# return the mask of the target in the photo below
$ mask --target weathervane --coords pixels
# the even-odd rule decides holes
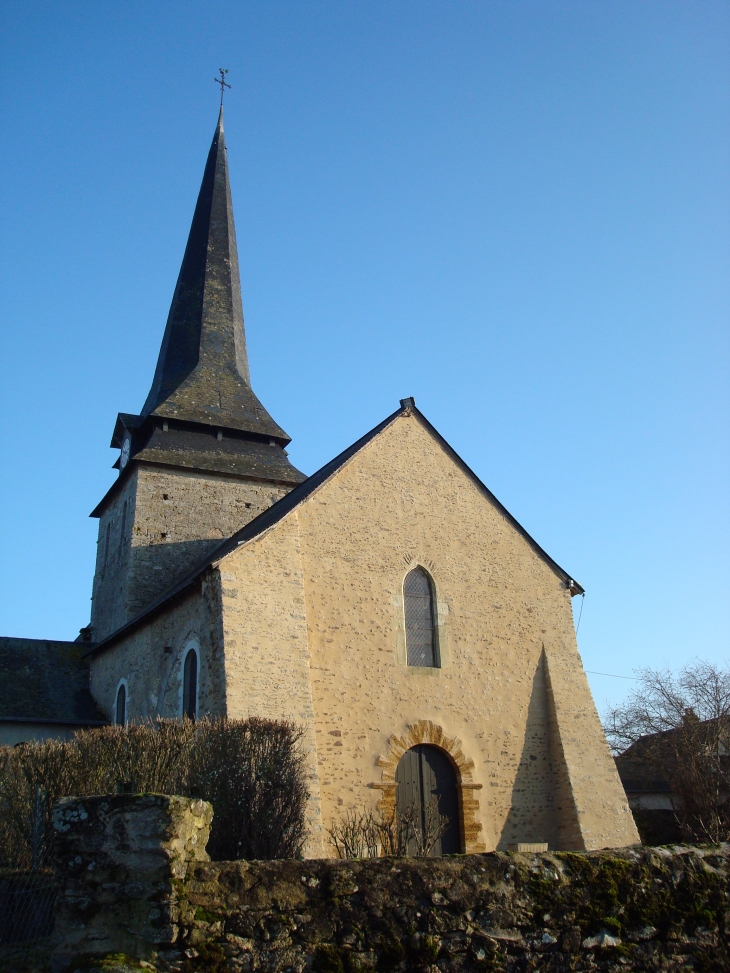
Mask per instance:
[[[221,86],[221,96],[220,105],[222,109],[223,104],[223,100],[224,92],[225,88],[231,88],[231,85],[225,82],[225,75],[229,73],[227,69],[219,68],[220,78],[216,78],[213,80]]]

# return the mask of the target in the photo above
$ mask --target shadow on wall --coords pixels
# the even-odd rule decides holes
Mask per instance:
[[[570,850],[575,848],[573,837],[579,827],[560,748],[546,656],[543,649],[534,674],[527,714],[524,742],[511,795],[511,805],[498,844],[498,850],[506,850],[509,844],[525,842],[534,843],[547,842],[550,850]]]
[[[222,538],[176,542],[163,541],[154,544],[132,547],[131,552],[130,577],[130,612],[132,616],[142,611],[154,600],[181,580],[220,543]]]

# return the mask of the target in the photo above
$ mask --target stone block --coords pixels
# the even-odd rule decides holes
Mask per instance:
[[[62,893],[56,905],[56,945],[53,956],[53,973],[61,973],[84,960],[119,952],[144,960],[162,945],[172,945],[177,941],[181,922],[189,919],[184,884],[189,863],[210,861],[205,849],[208,840],[213,813],[210,803],[181,797],[158,795],[120,795],[85,798],[64,798],[54,808],[55,849]]]

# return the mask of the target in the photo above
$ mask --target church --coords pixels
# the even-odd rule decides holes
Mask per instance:
[[[100,521],[90,623],[76,642],[0,639],[0,743],[70,733],[74,728],[155,717],[254,716],[290,719],[302,727],[309,793],[307,857],[332,856],[325,829],[348,808],[389,810],[402,801],[435,795],[449,822],[439,846],[443,854],[512,848],[584,850],[638,843],[639,837],[595,708],[576,644],[570,600],[583,588],[545,552],[452,449],[410,398],[309,478],[293,466],[286,452],[290,439],[253,392],[249,374],[222,108],[206,165],[151,387],[140,414],[119,413],[111,440],[119,476],[91,514]]]

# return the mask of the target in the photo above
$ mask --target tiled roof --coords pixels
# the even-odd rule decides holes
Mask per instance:
[[[83,655],[89,648],[88,643],[0,637],[0,720],[65,723],[90,725],[108,722],[95,703],[89,690],[89,662]]]

